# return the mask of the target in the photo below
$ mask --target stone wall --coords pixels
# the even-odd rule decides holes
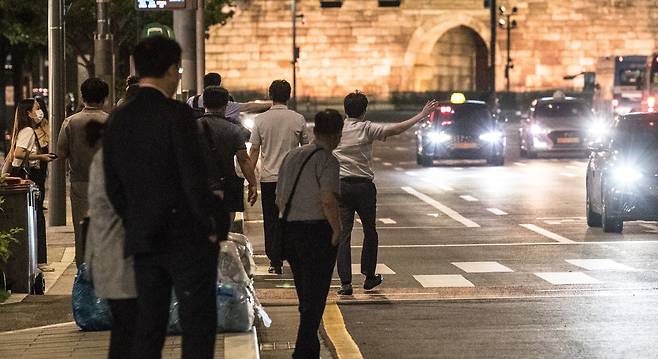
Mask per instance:
[[[462,26],[474,31],[488,47],[489,41],[489,13],[481,0],[403,0],[400,8],[379,8],[376,0],[344,0],[342,8],[320,8],[318,0],[298,0],[298,11],[304,15],[304,22],[298,21],[298,46],[302,49],[298,67],[298,96],[318,99],[342,97],[347,92],[359,89],[376,98],[386,99],[393,91],[433,91],[475,80],[454,79],[448,73],[454,60],[436,58],[437,51],[458,38],[452,37],[441,39],[448,32]],[[515,66],[511,73],[511,91],[526,91],[580,86],[582,80],[566,81],[561,77],[586,70],[593,71],[598,57],[611,55],[650,54],[656,43],[658,24],[658,0],[531,0],[506,2],[499,0],[500,5],[517,6],[519,10],[515,17],[519,27],[513,31],[511,56]],[[271,80],[280,78],[291,79],[291,25],[290,0],[242,0],[235,16],[226,25],[212,27],[206,47],[207,70],[221,72],[230,91],[260,91],[264,94]],[[497,89],[504,90],[505,31],[499,29],[497,48]],[[463,32],[455,31],[461,37]]]

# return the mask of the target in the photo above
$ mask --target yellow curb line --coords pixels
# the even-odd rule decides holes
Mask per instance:
[[[328,303],[325,309],[323,317],[324,327],[329,339],[333,344],[337,355],[339,359],[364,359],[358,347],[347,330],[344,322],[343,317],[337,304],[333,303]]]

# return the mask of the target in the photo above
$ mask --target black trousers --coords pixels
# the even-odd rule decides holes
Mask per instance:
[[[283,263],[281,258],[280,247],[276,242],[276,224],[279,212],[275,202],[276,200],[276,182],[261,182],[261,200],[264,225],[264,236],[266,255],[270,261],[270,265],[274,267],[281,267]]]
[[[40,193],[35,203],[37,219],[37,263],[47,263],[46,223],[44,212],[45,189],[46,173],[46,169],[42,168],[34,168],[30,170],[29,179],[36,183]],[[12,167],[10,175],[14,177],[26,178],[26,175],[20,167]]]
[[[124,299],[120,300],[109,300],[112,316],[112,326],[110,340],[110,345],[108,359],[124,359],[130,357],[135,329],[137,310],[137,303],[136,299]]]
[[[287,259],[290,264],[299,301],[300,322],[297,335],[296,347],[292,357],[297,359],[318,358],[320,349],[318,337],[318,330],[323,314],[336,260],[337,250],[331,243],[332,229],[327,221],[312,221],[310,222],[288,222],[286,228],[285,248]]]
[[[189,238],[176,238],[165,253],[135,255],[135,272],[138,295],[137,302],[137,322],[131,358],[138,359],[160,358],[166,335],[172,286],[179,301],[179,312],[182,330],[182,358],[193,359],[214,358],[216,330],[216,291],[218,244],[207,241],[192,242]]]
[[[355,218],[355,212],[359,215],[362,223],[364,236],[361,257],[361,273],[368,277],[375,276],[378,252],[378,235],[376,229],[376,214],[377,192],[375,185],[371,180],[367,179],[346,178],[341,180],[341,193],[339,202],[342,231],[340,236],[337,263],[338,272],[342,284],[351,284],[352,280],[351,253],[351,234]]]

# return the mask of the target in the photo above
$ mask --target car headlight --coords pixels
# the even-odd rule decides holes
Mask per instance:
[[[634,166],[626,165],[613,168],[613,177],[616,183],[627,185],[633,184],[639,181],[643,176],[641,172]]]
[[[608,127],[606,123],[601,121],[596,121],[598,122],[594,122],[589,126],[588,131],[591,137],[600,137],[605,136],[608,132]]]
[[[253,118],[247,118],[243,120],[243,126],[249,129],[253,129],[255,123]]]
[[[545,134],[546,132],[546,130],[539,125],[535,124],[533,124],[530,129],[532,134],[535,135]]]
[[[489,142],[495,142],[499,141],[502,137],[503,136],[502,132],[498,131],[492,131],[483,134],[479,136],[480,139]]]
[[[443,143],[449,141],[451,138],[451,136],[443,132],[429,132],[427,136],[429,140],[433,143]]]

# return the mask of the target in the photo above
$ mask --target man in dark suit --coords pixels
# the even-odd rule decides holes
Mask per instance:
[[[218,236],[225,237],[225,232],[217,234],[214,221],[210,216],[218,199],[210,192],[198,128],[191,109],[183,103],[171,99],[178,86],[181,49],[175,41],[161,37],[152,37],[141,41],[136,47],[133,55],[141,87],[133,100],[116,109],[110,117],[104,139],[104,165],[108,197],[123,221],[126,232],[126,256],[133,255],[137,292],[137,320],[131,358],[160,358],[165,339],[172,285],[180,304],[179,311],[183,334],[183,358],[212,358],[214,354],[216,319],[215,289],[217,272]]]

